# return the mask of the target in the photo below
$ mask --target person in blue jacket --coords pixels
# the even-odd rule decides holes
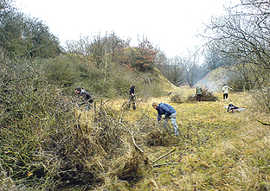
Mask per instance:
[[[152,107],[157,110],[158,114],[157,116],[157,120],[160,121],[162,119],[162,115],[166,115],[165,116],[164,128],[167,128],[167,124],[169,119],[171,120],[172,125],[174,129],[175,135],[178,136],[179,134],[178,126],[176,120],[176,110],[170,105],[165,103],[161,103],[159,104],[155,102],[153,104],[152,102]]]

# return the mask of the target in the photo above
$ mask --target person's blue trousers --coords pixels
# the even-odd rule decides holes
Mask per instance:
[[[177,112],[173,113],[168,117],[165,118],[164,124],[164,128],[167,128],[168,121],[170,118],[171,122],[171,123],[174,129],[175,135],[178,136],[179,135],[179,131],[178,126],[176,120],[176,113]]]

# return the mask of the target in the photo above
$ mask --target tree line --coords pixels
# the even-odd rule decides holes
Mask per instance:
[[[89,58],[94,62],[97,67],[105,71],[110,69],[110,63],[115,62],[121,64],[125,64],[140,71],[151,71],[156,65],[168,79],[173,83],[177,85],[184,84],[188,84],[191,86],[202,76],[194,75],[205,69],[196,64],[196,59],[190,60],[190,58],[181,58],[179,57],[171,59],[167,58],[164,53],[145,37],[139,41],[137,46],[132,47],[130,44],[131,39],[122,39],[113,32],[102,36],[98,35],[90,37],[86,36],[76,41],[67,41],[65,47],[66,48],[61,47],[58,38],[50,32],[49,27],[41,20],[28,16],[21,12],[13,6],[13,0],[0,0],[0,48],[7,56],[17,58],[52,58],[62,54],[79,54]]]
[[[269,45],[270,33],[270,2],[263,0],[241,0],[241,3],[227,8],[225,15],[216,18],[212,18],[211,22],[207,28],[211,35],[205,36],[209,41],[207,49],[207,65],[211,68],[216,68],[220,66],[232,66],[238,71],[238,80],[240,80],[244,83],[243,86],[247,89],[251,89],[255,87],[261,87],[269,83],[270,57]]]
[[[62,50],[60,46],[58,38],[49,31],[49,27],[44,24],[42,20],[28,16],[21,12],[13,6],[13,0],[0,0],[0,46],[1,50],[5,52],[9,57],[23,57],[32,58],[36,57],[45,58],[54,57],[60,54]]]

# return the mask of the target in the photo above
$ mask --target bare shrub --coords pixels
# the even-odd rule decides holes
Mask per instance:
[[[59,135],[60,132],[64,131],[72,118],[70,114],[70,106],[65,104],[58,93],[55,87],[48,84],[41,73],[35,65],[26,60],[22,60],[18,61],[1,59],[0,65],[0,97],[1,101],[0,105],[1,109],[0,122],[0,137],[1,141],[0,150],[0,164],[12,180],[17,185],[21,185],[29,190],[32,188],[40,189],[45,188],[54,188],[56,184],[53,178],[58,173],[59,167],[58,155],[51,148],[58,148],[58,145],[53,145],[52,138],[57,138],[52,135]],[[59,136],[58,139],[62,141],[67,136],[61,137]],[[49,142],[52,144],[47,144]]]
[[[265,112],[270,112],[270,88],[268,87],[264,87],[266,88],[263,88],[259,90],[253,91],[253,98],[255,102],[256,107],[256,111],[257,110]]]
[[[104,103],[100,103],[92,113],[93,117],[91,121],[89,121],[88,125],[78,122],[70,132],[70,135],[63,145],[62,152],[65,152],[65,157],[61,159],[65,165],[63,165],[64,169],[62,174],[57,178],[61,180],[61,188],[71,184],[75,185],[79,183],[89,185],[94,185],[98,183],[104,183],[106,178],[113,179],[116,177],[119,179],[125,180],[131,183],[138,180],[142,175],[143,177],[141,168],[147,167],[147,158],[135,148],[134,144],[131,137],[131,130],[126,122],[124,122],[118,114],[120,113],[108,107]],[[108,177],[105,176],[106,173]]]
[[[174,94],[176,95],[172,95],[170,98],[171,102],[176,103],[184,103],[184,98],[179,94]]]
[[[104,183],[104,179],[122,179],[132,182],[143,176],[141,168],[147,167],[147,158],[140,152],[136,149],[132,140],[131,130],[128,124],[122,120],[118,112],[112,110],[103,103],[99,104],[92,113],[92,117],[89,121],[84,122],[75,118],[74,109],[71,100],[68,96],[63,96],[56,86],[48,84],[44,74],[36,67],[27,61],[18,63],[11,60],[1,60],[0,65],[0,132],[0,162],[1,172],[5,172],[5,177],[11,181],[2,182],[8,188],[16,190],[19,185],[27,190],[58,190],[64,187],[79,185],[88,187]],[[11,188],[8,184],[12,183]]]

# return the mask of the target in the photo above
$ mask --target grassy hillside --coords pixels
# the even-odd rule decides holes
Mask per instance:
[[[142,72],[128,65],[116,63],[112,63],[108,64],[107,68],[100,68],[96,66],[90,58],[85,57],[78,55],[62,55],[52,59],[42,60],[37,60],[35,61],[45,73],[44,73],[50,83],[57,85],[66,95],[72,95],[73,91],[75,87],[83,87],[96,97],[108,97],[106,98],[125,97],[128,95],[129,88],[131,85],[135,85],[137,90],[136,92],[142,97],[146,98],[150,96],[155,96],[166,95],[168,92],[173,90],[174,86],[162,75],[158,69],[154,68],[148,71]]]
[[[133,185],[125,181],[117,181],[117,186],[107,185],[110,190],[160,190],[164,191],[181,190],[268,190],[270,185],[270,170],[269,165],[270,153],[268,146],[270,139],[269,126],[265,126],[257,122],[256,119],[269,122],[269,116],[260,114],[256,112],[256,108],[253,108],[249,93],[235,93],[230,95],[231,99],[236,106],[247,107],[247,110],[239,113],[227,113],[224,107],[230,102],[223,101],[221,93],[215,95],[219,97],[219,101],[213,102],[186,103],[180,104],[171,103],[168,96],[149,99],[148,101],[139,103],[137,111],[126,111],[123,118],[132,125],[132,129],[136,135],[135,137],[140,147],[144,152],[144,156],[148,158],[150,162],[150,167],[142,178]],[[149,136],[149,129],[153,132],[160,128],[158,126],[150,127],[149,124],[154,123],[156,119],[156,112],[151,106],[152,101],[164,102],[169,103],[175,107],[177,111],[177,118],[181,134],[178,138],[174,137],[172,129],[169,133],[161,133],[160,136]],[[194,90],[187,88],[179,88],[178,91],[192,94]],[[146,143],[155,141],[150,139],[156,139],[156,145],[150,145]],[[163,158],[157,161],[162,156],[171,151],[173,152]],[[115,107],[122,102],[116,101]]]

